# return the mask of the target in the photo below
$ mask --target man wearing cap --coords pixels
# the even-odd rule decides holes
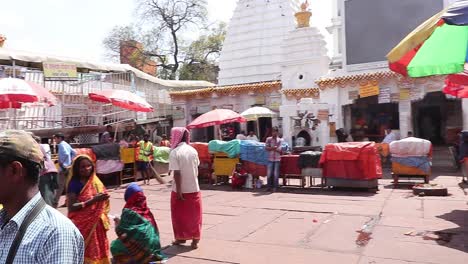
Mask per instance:
[[[32,136],[26,132],[15,130],[0,131],[0,190],[0,202],[4,207],[0,212],[0,263],[45,263],[49,264],[56,263],[83,263],[84,247],[84,240],[80,233],[70,220],[56,210],[45,204],[39,191],[38,183],[44,156],[39,146]]]
[[[59,168],[58,187],[56,191],[54,205],[55,209],[57,207],[61,196],[64,190],[69,169],[72,164],[73,159],[76,155],[76,153],[68,143],[64,141],[65,137],[63,133],[59,133],[54,136],[55,141],[58,145],[58,156]]]

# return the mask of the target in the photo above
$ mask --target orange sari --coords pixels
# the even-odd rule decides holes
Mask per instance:
[[[78,211],[68,213],[68,216],[80,231],[85,241],[85,264],[109,264],[109,244],[106,233],[110,227],[110,222],[108,216],[110,205],[109,201],[105,201],[90,205]],[[103,184],[97,176],[94,173],[83,188],[78,197],[78,202],[84,202],[90,199],[99,193],[105,193],[107,192]]]

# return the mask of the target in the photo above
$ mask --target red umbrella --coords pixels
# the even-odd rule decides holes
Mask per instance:
[[[468,71],[465,71],[465,72],[458,74],[449,75],[446,80],[445,83],[446,85],[443,90],[444,93],[452,95],[461,98],[468,98]]]
[[[197,128],[202,128],[211,126],[224,124],[234,122],[247,122],[247,119],[243,117],[239,114],[231,110],[225,109],[215,109],[200,116],[191,122],[187,127],[188,129]]]
[[[104,90],[88,94],[90,99],[98,102],[109,103],[119,107],[137,112],[152,112],[153,108],[145,99],[131,92],[123,90],[114,90]]]
[[[35,83],[22,80],[23,79],[11,78],[0,79],[0,108],[21,108],[22,103],[44,103],[50,106],[57,104],[57,98],[52,94],[45,88]]]

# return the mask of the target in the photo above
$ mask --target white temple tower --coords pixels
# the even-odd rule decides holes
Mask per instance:
[[[283,97],[280,109],[280,115],[283,119],[283,131],[284,139],[292,144],[292,137],[306,137],[308,146],[323,146],[329,142],[329,131],[328,126],[329,118],[319,116],[319,112],[327,111],[332,115],[334,110],[330,108],[330,103],[336,100],[336,98],[324,98],[314,82],[320,77],[328,73],[329,69],[330,60],[327,54],[326,44],[324,37],[314,25],[310,26],[310,18],[313,13],[308,11],[308,5],[306,0],[301,6],[301,11],[296,13],[297,23],[296,29],[289,31],[286,37],[281,45],[283,58],[281,62],[281,66],[282,72],[281,76]],[[319,122],[317,118],[323,118]]]
[[[299,9],[300,0],[239,0],[228,28],[226,37],[220,57],[219,85],[224,85],[276,80],[281,80],[282,45],[289,32],[295,28],[294,15]]]

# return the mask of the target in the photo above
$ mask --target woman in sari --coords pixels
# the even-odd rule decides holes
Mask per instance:
[[[123,263],[127,264],[134,263],[148,263],[167,259],[161,251],[160,241],[158,227],[152,213],[147,205],[146,198],[140,186],[135,183],[131,183],[127,188],[124,197],[126,203],[121,215],[121,219],[116,219],[116,231],[118,238],[111,245],[111,250],[113,257],[115,263],[119,264]]]
[[[90,157],[83,155],[79,155],[74,161],[72,165],[71,178],[67,188],[68,216],[80,231],[85,241],[85,264],[105,264],[110,263],[109,256],[109,244],[106,233],[109,230],[110,224],[108,217],[109,207],[109,196],[104,186],[95,173],[95,167]]]

